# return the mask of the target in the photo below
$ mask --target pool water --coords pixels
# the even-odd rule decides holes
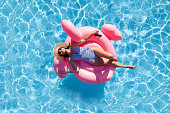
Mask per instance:
[[[158,113],[156,112],[166,113],[170,112],[170,97],[169,99],[170,91],[170,78],[170,39],[169,35],[170,31],[170,20],[169,16],[170,12],[170,0],[1,0],[0,3],[0,112],[3,113],[73,113]],[[67,36],[62,27],[61,23],[63,19],[71,20],[76,27],[91,26],[100,29],[105,24],[114,24],[121,32],[124,38],[120,41],[112,41],[114,46],[120,63],[137,66],[134,70],[122,68],[117,68],[111,80],[105,83],[97,85],[86,84],[77,79],[73,74],[68,74],[65,79],[60,79],[55,73],[53,67],[53,57],[52,50],[55,44],[59,42],[64,42]]]

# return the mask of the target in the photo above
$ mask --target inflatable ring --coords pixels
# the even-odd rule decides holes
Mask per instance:
[[[102,65],[104,66],[95,66],[88,63],[82,60],[77,60],[76,63],[80,69],[78,73],[73,73],[77,78],[86,83],[91,84],[100,84],[110,80],[111,79],[116,68],[117,67]],[[117,28],[110,24],[106,24],[102,26],[101,31],[98,32],[98,34],[102,35],[101,37],[93,35],[91,38],[84,43],[79,46],[82,47],[97,47],[114,55],[115,57],[116,55],[116,53],[112,43],[111,40],[117,41],[122,39],[122,36],[120,32]],[[68,35],[68,36],[65,41],[65,42],[67,45],[72,42],[79,42],[82,38],[91,33],[95,30],[97,30],[96,28],[90,27],[81,27],[77,29],[74,25],[74,24],[67,20],[63,20],[62,22],[62,26],[64,30]],[[64,78],[66,75],[67,74],[62,74],[61,75],[60,70],[65,71],[67,71],[67,68],[69,68],[69,70],[73,70],[73,68],[70,64],[67,57],[65,57],[64,60],[60,61],[59,61],[55,58],[53,59],[53,63],[54,69],[56,73],[60,78]]]

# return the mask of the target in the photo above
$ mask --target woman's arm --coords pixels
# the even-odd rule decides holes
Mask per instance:
[[[82,39],[82,40],[86,42],[90,37],[98,32],[98,30],[94,30],[93,32]]]
[[[98,32],[98,30],[94,30],[92,33],[86,36],[82,39],[81,38],[80,42],[74,42],[73,41],[72,46],[78,46],[78,45],[86,42],[90,37]]]
[[[69,56],[69,62],[72,66],[74,69],[75,70],[69,71],[62,71],[60,72],[64,74],[69,73],[75,73],[79,72],[79,68],[74,61],[73,62]]]

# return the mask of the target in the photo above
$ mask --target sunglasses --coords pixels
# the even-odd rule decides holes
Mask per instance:
[[[60,47],[58,50],[58,53],[60,56],[62,48]]]

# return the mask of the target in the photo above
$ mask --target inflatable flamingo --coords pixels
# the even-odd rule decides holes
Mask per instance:
[[[110,80],[111,79],[116,68],[117,67],[102,65],[104,66],[95,66],[88,63],[84,61],[78,60],[80,61],[75,61],[78,66],[80,69],[78,73],[73,73],[77,78],[86,83],[93,84],[100,84]],[[112,40],[117,41],[122,39],[122,36],[120,32],[117,28],[110,24],[106,24],[102,26],[101,31],[98,32],[98,34],[102,35],[101,37],[97,36],[93,36],[88,40],[84,43],[79,46],[84,47],[97,47],[114,55],[115,57],[116,55],[116,53],[114,48],[113,45],[110,40]],[[77,29],[71,22],[67,20],[63,20],[62,22],[62,26],[64,30],[68,35],[68,36],[65,41],[65,42],[67,45],[72,42],[79,42],[82,38],[91,33],[95,30],[97,30],[96,28],[87,26],[85,27],[81,27]],[[65,74],[60,73],[60,70],[65,71],[67,71],[67,68],[69,68],[69,70],[73,70],[73,68],[69,63],[68,58],[65,57],[64,60],[60,61],[59,61],[55,58],[53,59],[53,63],[54,69],[56,73],[60,78],[63,78],[67,75]]]

